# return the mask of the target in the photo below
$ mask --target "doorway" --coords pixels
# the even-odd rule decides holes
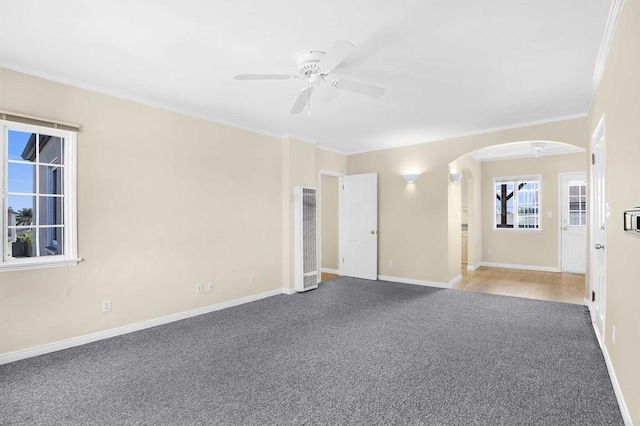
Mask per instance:
[[[320,171],[320,201],[319,206],[320,210],[319,215],[320,219],[319,228],[319,241],[320,247],[318,251],[320,256],[319,263],[321,267],[319,277],[320,281],[325,281],[333,279],[340,275],[339,252],[339,221],[340,217],[339,212],[340,208],[339,185],[339,180],[342,174],[333,172]]]
[[[586,173],[564,173],[559,175],[560,185],[560,241],[560,272],[584,274],[586,270],[586,233],[587,211],[587,194]]]

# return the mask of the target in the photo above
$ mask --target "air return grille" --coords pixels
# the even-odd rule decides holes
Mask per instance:
[[[317,230],[316,189],[312,188],[298,187],[294,187],[294,225],[295,287],[297,291],[306,291],[317,287],[318,280],[316,242]]]

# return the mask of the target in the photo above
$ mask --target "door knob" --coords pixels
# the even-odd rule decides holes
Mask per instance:
[[[562,231],[567,231],[568,229],[568,227],[566,226],[562,228],[564,230]]]
[[[369,231],[372,233],[370,234],[376,234],[376,231],[374,230]]]
[[[604,244],[596,243],[595,245],[595,249],[600,249],[604,250],[605,247]]]

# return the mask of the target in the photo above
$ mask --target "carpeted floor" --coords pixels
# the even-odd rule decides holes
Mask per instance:
[[[586,310],[583,306],[383,282],[373,282],[342,277],[304,294],[277,296],[241,306],[51,354],[0,366],[0,425],[106,425],[115,424],[244,425],[335,424],[480,425],[623,425],[612,387]]]

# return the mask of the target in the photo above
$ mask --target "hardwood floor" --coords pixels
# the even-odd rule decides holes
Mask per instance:
[[[583,304],[585,295],[585,275],[577,274],[531,271],[488,267],[483,266],[475,271],[469,271],[462,267],[463,280],[451,287],[460,290],[495,294],[528,298],[576,304]]]
[[[321,272],[321,280],[322,282],[334,279],[339,277],[339,275],[328,273]]]
[[[519,297],[576,304],[583,304],[585,295],[585,275],[575,274],[531,271],[488,267],[483,266],[475,271],[468,271],[466,267],[462,267],[462,281],[453,285],[452,289]],[[328,273],[321,273],[321,282],[332,280],[339,277],[339,275]]]

